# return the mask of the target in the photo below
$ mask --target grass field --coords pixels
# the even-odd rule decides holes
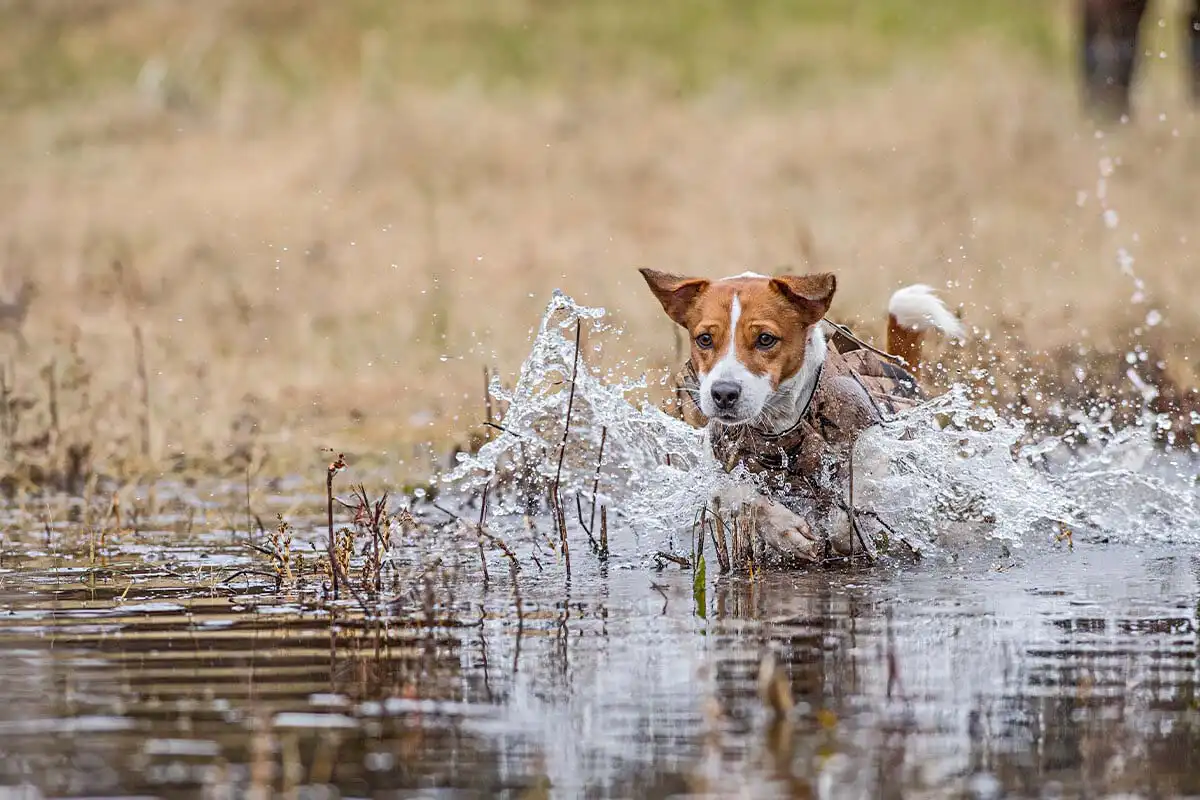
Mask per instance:
[[[461,439],[481,415],[481,367],[516,368],[542,306],[554,287],[609,309],[627,329],[623,349],[665,367],[674,335],[635,271],[639,265],[714,276],[744,269],[837,269],[842,279],[835,311],[878,334],[886,296],[902,282],[931,282],[983,329],[1016,325],[1047,350],[1080,341],[1123,348],[1153,309],[1163,320],[1149,331],[1186,380],[1200,319],[1190,293],[1200,181],[1199,125],[1186,104],[1174,61],[1175,14],[1147,40],[1152,52],[1136,123],[1099,137],[1076,110],[1067,5],[1034,0],[806,0],[685,0],[578,2],[535,0],[319,3],[314,0],[194,3],[99,0],[8,0],[0,10],[0,253],[10,291],[27,275],[39,289],[7,351],[4,418],[10,473],[37,453],[61,473],[71,458],[123,474],[186,462],[210,469],[303,469],[324,445],[413,461],[416,444]]]

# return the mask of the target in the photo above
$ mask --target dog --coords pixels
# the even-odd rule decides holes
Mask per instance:
[[[856,542],[868,552],[888,527],[878,515],[853,509],[846,495],[855,443],[862,432],[926,398],[919,384],[922,336],[933,329],[956,340],[964,336],[964,327],[927,285],[917,284],[895,291],[888,304],[887,352],[876,351],[845,328],[826,320],[838,283],[832,273],[770,277],[750,272],[718,280],[679,276],[644,268],[641,273],[669,318],[686,330],[691,340],[690,358],[676,377],[672,411],[691,425],[706,428],[713,454],[728,472],[739,465],[764,477],[773,492],[722,498],[752,510],[758,535],[782,560],[810,563],[853,554]]]

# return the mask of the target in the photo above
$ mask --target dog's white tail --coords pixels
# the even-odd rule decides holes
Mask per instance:
[[[961,340],[965,337],[965,326],[945,305],[930,286],[923,284],[916,284],[899,289],[891,296],[888,307],[889,314],[887,340],[889,353],[901,357],[913,371],[920,367],[921,338],[924,331],[935,330],[952,339]]]
[[[962,323],[946,306],[930,286],[923,284],[915,284],[897,290],[890,298],[888,309],[890,317],[896,320],[898,324],[916,331],[924,331],[934,329],[953,339],[960,340],[965,337],[965,329]]]

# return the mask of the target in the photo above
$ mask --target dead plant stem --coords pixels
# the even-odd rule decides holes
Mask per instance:
[[[560,546],[564,557],[567,580],[571,578],[571,568],[566,526],[566,519],[561,500],[560,489],[561,475],[570,428],[572,416],[580,351],[580,346],[582,327],[582,320],[577,320],[576,325],[574,357],[563,436],[561,443],[552,494],[552,501],[555,506],[560,538]]]
[[[327,473],[326,487],[327,491],[327,529],[328,533],[327,548],[330,565],[331,585],[334,601],[339,598],[339,570],[333,519],[333,481],[336,474],[345,469],[344,454],[338,454],[337,459],[328,466]]]

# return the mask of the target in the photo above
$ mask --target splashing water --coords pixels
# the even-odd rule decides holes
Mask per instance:
[[[473,456],[460,453],[458,466],[443,479],[459,490],[478,493],[491,486],[494,514],[530,513],[559,476],[561,493],[566,500],[579,494],[589,502],[599,473],[597,502],[610,504],[615,512],[650,529],[673,530],[681,519],[690,520],[713,492],[739,476],[726,475],[709,455],[703,433],[649,404],[635,405],[628,397],[649,387],[645,379],[604,380],[582,356],[576,361],[575,329],[586,324],[590,335],[613,331],[603,320],[605,310],[581,306],[557,290],[543,315],[531,351],[522,366],[515,387],[507,390],[495,379],[489,392],[507,408],[499,435]],[[570,428],[565,448],[562,440],[570,406]],[[506,494],[497,490],[512,485],[516,490]],[[575,374],[573,396],[570,383]]]
[[[964,387],[955,388],[866,432],[855,447],[855,506],[885,513],[894,533],[911,548],[926,554],[955,551],[968,542],[993,541],[1015,546],[1050,541],[1064,529],[1109,540],[1196,541],[1188,527],[1198,509],[1194,482],[1183,477],[1178,463],[1155,452],[1150,424],[1117,432],[1091,422],[1087,449],[1070,449],[1057,438],[1028,442],[1023,425],[972,404]],[[442,481],[459,491],[476,494],[490,490],[492,519],[537,512],[557,482],[564,505],[590,506],[596,485],[596,500],[652,541],[643,544],[650,551],[691,528],[700,509],[719,491],[759,483],[742,468],[726,474],[711,456],[706,435],[648,402],[630,399],[650,389],[647,379],[607,379],[577,351],[576,336],[619,333],[604,321],[604,309],[581,306],[557,290],[542,317],[533,345],[511,390],[494,378],[489,391],[507,408],[497,436],[473,455],[460,454],[458,465]]]

